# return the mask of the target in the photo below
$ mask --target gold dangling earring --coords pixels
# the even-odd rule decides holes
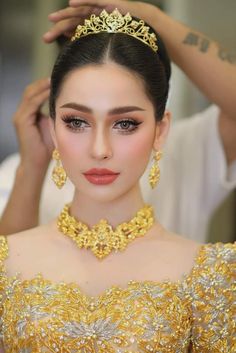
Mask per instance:
[[[157,151],[154,156],[153,158],[154,162],[151,168],[149,175],[149,182],[152,189],[154,189],[158,182],[160,178],[160,170],[159,165],[158,163],[162,156],[162,152],[161,151]]]
[[[58,188],[61,189],[64,185],[67,179],[67,176],[65,171],[61,163],[59,152],[56,148],[53,152],[52,157],[56,162],[56,164],[52,172],[52,179]]]

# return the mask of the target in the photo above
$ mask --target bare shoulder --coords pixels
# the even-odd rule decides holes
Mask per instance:
[[[176,274],[178,278],[178,274],[185,273],[189,273],[193,267],[196,261],[201,248],[202,244],[196,242],[181,235],[176,234],[168,231],[163,228],[159,229],[154,227],[153,231],[153,235],[149,247],[150,251],[155,259],[161,263],[165,265],[165,269],[170,268],[170,273],[172,272]]]
[[[196,262],[199,252],[202,246],[202,244],[196,242],[196,241],[174,233],[167,232],[166,238],[167,237],[168,250],[169,256],[175,259],[177,265],[181,268],[183,272],[188,273],[190,272]]]
[[[193,266],[194,263],[197,257],[202,246],[203,245],[191,239],[187,238],[184,236],[169,232],[167,232],[167,243],[169,243],[169,249],[171,254],[175,254],[175,257],[184,262],[186,265]]]
[[[47,273],[47,268],[50,268],[52,261],[56,262],[54,254],[60,245],[57,240],[57,229],[55,223],[52,223],[7,236],[8,250],[8,256],[5,263],[8,275],[13,276],[17,273],[21,274],[22,278],[33,278],[34,275],[38,273]]]
[[[202,245],[202,244],[195,241],[183,235],[180,235],[169,231],[159,225],[153,227],[151,239],[155,240],[155,242],[158,247],[161,246],[166,247],[171,250],[172,249],[176,252],[183,254],[184,253],[189,254],[189,256],[196,254],[196,251],[198,251]]]
[[[167,231],[165,231],[164,240],[165,242],[176,249],[177,247],[180,251],[180,249],[184,252],[190,252],[190,255],[195,253],[195,252],[203,245],[199,243],[191,239],[190,239],[183,235],[181,235]]]
[[[9,258],[16,258],[23,254],[34,253],[37,249],[37,253],[46,246],[52,241],[54,233],[56,232],[56,228],[53,223],[49,223],[51,224],[41,226],[7,236],[7,239],[9,251]]]

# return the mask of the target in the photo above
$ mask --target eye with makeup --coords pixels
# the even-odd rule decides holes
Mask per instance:
[[[115,123],[113,126],[114,129],[118,130],[123,134],[128,134],[134,132],[142,122],[138,121],[134,119],[127,119],[127,118],[115,122]]]
[[[83,131],[86,129],[84,128],[90,127],[89,123],[85,120],[77,117],[71,116],[63,116],[62,119],[67,127],[70,129],[74,131]]]
[[[128,118],[116,121],[113,125],[113,129],[118,130],[119,133],[124,134],[129,134],[135,131],[142,122],[140,122],[134,119],[133,119]],[[85,120],[77,117],[71,116],[63,116],[62,119],[68,128],[76,132],[81,132],[90,127],[90,124]]]

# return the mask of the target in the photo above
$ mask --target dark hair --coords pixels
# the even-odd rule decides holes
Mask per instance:
[[[157,34],[158,42],[158,51],[154,52],[148,45],[143,43],[139,40],[129,35],[118,33],[103,33],[89,35],[68,43],[62,50],[59,55],[54,66],[51,79],[51,90],[49,103],[50,107],[50,115],[55,120],[55,102],[60,92],[63,81],[70,72],[86,65],[93,64],[102,64],[109,60],[114,62],[132,71],[140,77],[144,83],[147,95],[153,104],[155,109],[155,116],[157,121],[162,119],[165,109],[169,88],[169,81],[171,73],[170,61],[163,43]]]
[[[63,48],[70,40],[69,38],[63,35],[59,35],[56,39],[55,41],[56,41],[57,46],[60,52]]]

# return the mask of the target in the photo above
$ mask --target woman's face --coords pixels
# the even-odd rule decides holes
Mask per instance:
[[[168,129],[167,119],[157,125],[154,115],[154,107],[146,95],[142,81],[133,73],[114,63],[110,62],[102,65],[89,65],[71,72],[62,84],[61,90],[56,102],[56,119],[53,134],[55,144],[59,151],[64,168],[68,176],[79,192],[99,201],[112,201],[128,192],[136,186],[146,167],[153,148],[159,149],[161,144]]]

